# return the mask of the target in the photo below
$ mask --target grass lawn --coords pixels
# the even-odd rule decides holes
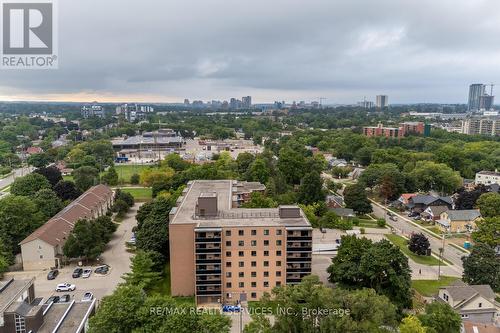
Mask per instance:
[[[386,227],[379,227],[376,220],[366,219],[359,219],[359,227],[370,228],[376,228],[383,229]]]
[[[164,269],[162,274],[162,278],[148,291],[148,294],[153,295],[171,296],[171,293],[170,266],[167,262]],[[173,297],[179,304],[194,305],[195,301],[194,297]]]
[[[115,169],[118,175],[119,179],[119,181],[126,184],[130,183],[130,179],[132,175],[136,173],[140,174],[141,171],[150,167],[149,165],[125,165],[116,164]]]
[[[63,180],[68,181],[74,181],[73,176],[69,175],[64,175],[66,176],[62,176]]]
[[[416,280],[412,281],[412,287],[419,293],[424,296],[430,297],[438,293],[439,288],[450,284],[460,278],[456,277],[446,276],[441,276],[440,280]]]
[[[400,236],[392,234],[387,234],[389,235],[385,235],[391,242],[400,248],[402,252],[406,255],[412,260],[417,263],[431,266],[435,266],[439,265],[439,260],[432,256],[423,256],[417,255],[411,252],[407,247],[408,241],[404,238]],[[444,265],[448,265],[443,261],[441,264]]]
[[[152,199],[152,189],[150,188],[127,188],[125,187],[120,189],[124,192],[131,193],[135,200],[140,201],[147,201]]]

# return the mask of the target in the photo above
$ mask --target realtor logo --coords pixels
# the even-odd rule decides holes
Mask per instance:
[[[0,8],[2,21],[2,31],[1,35],[2,39],[2,56],[1,67],[5,69],[11,68],[18,69],[38,69],[57,68],[57,46],[55,6],[54,1],[36,1],[25,2],[19,1],[3,1]]]

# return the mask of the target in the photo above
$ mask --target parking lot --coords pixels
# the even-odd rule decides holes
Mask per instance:
[[[92,272],[89,278],[72,278],[72,274],[77,265],[68,266],[59,270],[59,275],[53,280],[47,280],[48,271],[39,271],[11,272],[6,274],[6,278],[14,276],[17,279],[30,279],[35,277],[35,293],[36,297],[42,297],[46,299],[52,295],[58,295],[69,294],[74,300],[80,301],[86,291],[92,292],[95,298],[99,299],[112,293],[118,284],[122,281],[121,276],[130,271],[130,261],[131,253],[126,251],[125,242],[131,239],[132,232],[132,228],[136,225],[135,216],[140,204],[136,204],[129,212],[120,224],[117,230],[114,234],[105,251],[101,256],[99,262],[91,266],[86,266],[84,262],[81,268],[92,268]],[[62,283],[68,283],[76,285],[76,290],[72,292],[56,292],[55,289],[57,285]],[[105,264],[110,265],[110,269],[107,275],[101,275],[94,273],[95,267]]]

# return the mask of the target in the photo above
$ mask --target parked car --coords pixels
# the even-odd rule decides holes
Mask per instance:
[[[81,277],[84,278],[89,278],[92,272],[93,271],[89,268],[85,268],[87,269],[84,269]]]
[[[103,265],[98,267],[94,270],[94,273],[103,275],[107,274],[109,270],[109,266],[107,265]]]
[[[65,283],[61,283],[63,284],[58,284],[55,290],[58,292],[69,291],[74,291],[76,288],[77,287],[73,284]]]
[[[58,276],[59,272],[57,269],[56,269],[49,271],[49,273],[47,275],[47,280],[53,280]]]
[[[73,271],[72,276],[73,278],[77,278],[81,277],[82,273],[83,273],[83,269],[81,268],[77,268]]]
[[[322,233],[327,233],[326,229],[322,227],[320,229],[321,234]]]
[[[90,302],[93,298],[93,294],[90,292],[85,292],[82,299],[82,302]]]
[[[395,216],[396,215],[392,212],[388,211],[387,214],[389,217]]]
[[[224,313],[225,312],[240,312],[241,310],[241,306],[239,305],[224,305],[222,309]]]
[[[59,302],[61,303],[65,303],[70,302],[71,298],[69,294],[65,294],[61,296]]]
[[[421,215],[417,212],[410,212],[409,214],[408,212],[408,217],[415,217]]]
[[[421,216],[419,215],[415,216],[412,218],[415,220],[420,220],[421,218]]]
[[[393,215],[394,216],[390,216],[390,219],[393,221],[398,221],[398,218],[397,217]]]
[[[51,296],[45,301],[45,304],[54,303],[58,303],[60,299],[60,297],[55,295]]]

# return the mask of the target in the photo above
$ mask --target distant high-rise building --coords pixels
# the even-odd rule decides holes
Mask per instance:
[[[462,121],[462,133],[470,135],[486,135],[495,136],[500,135],[500,117],[496,116],[491,117],[471,117],[466,119]]]
[[[489,110],[493,108],[494,100],[494,96],[486,95],[482,95],[484,96],[480,96],[479,103],[479,109],[482,110]]]
[[[189,104],[190,106],[190,102],[189,99],[184,99],[184,105],[188,106]]]
[[[252,105],[252,100],[251,96],[245,96],[247,97],[242,97],[242,107],[245,108],[250,108]]]
[[[388,96],[386,95],[377,95],[376,98],[376,107],[381,109],[387,107],[388,105]]]
[[[468,107],[469,111],[478,110],[480,109],[480,104],[481,96],[485,96],[485,85],[483,84],[471,84],[469,88],[469,92]]]
[[[359,102],[358,101],[357,105],[364,108],[369,109],[374,107],[374,103],[371,101],[364,100]]]
[[[86,119],[95,117],[100,118],[104,118],[105,114],[104,113],[104,109],[102,106],[95,104],[91,104],[93,105],[86,105],[82,106],[81,111],[82,117]]]

